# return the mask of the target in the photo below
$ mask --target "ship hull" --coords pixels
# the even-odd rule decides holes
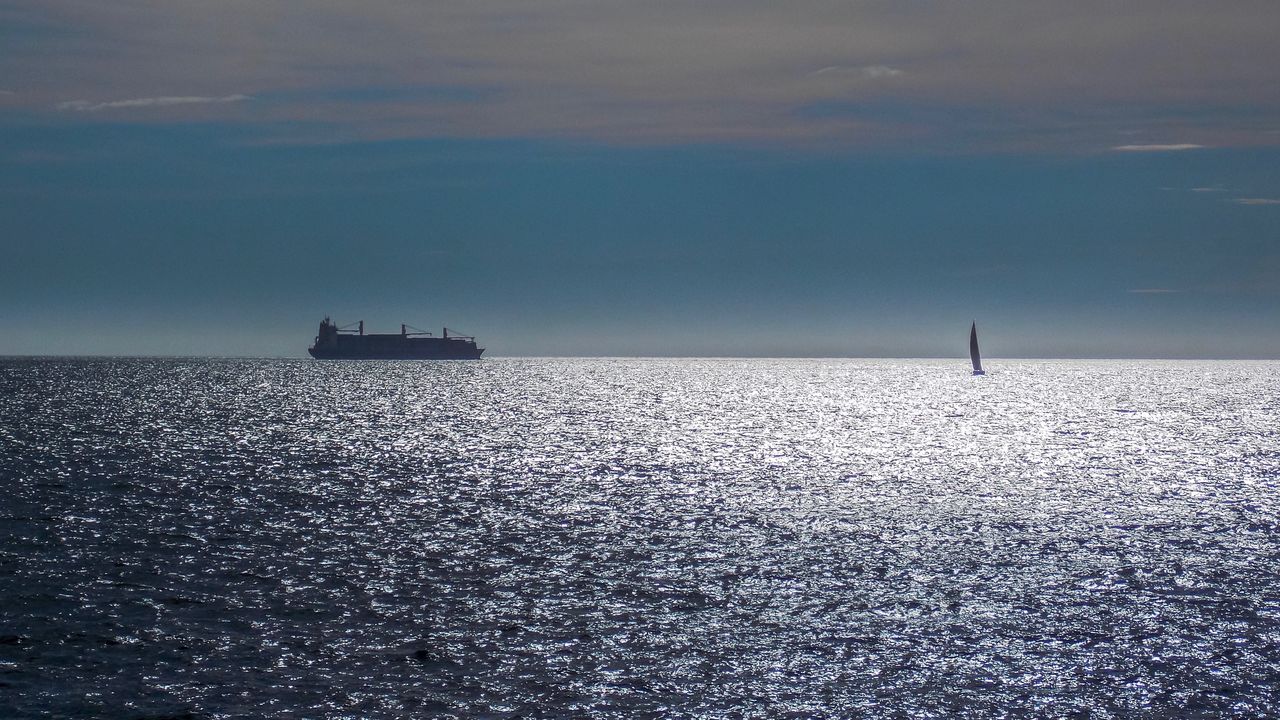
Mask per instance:
[[[338,336],[337,341],[326,346],[313,346],[307,350],[314,359],[337,360],[347,359],[356,360],[372,359],[380,360],[479,360],[484,350],[471,341],[439,338],[404,338],[400,336],[387,336],[368,335],[364,336]]]
[[[363,360],[367,359],[390,360],[480,360],[483,349],[468,353],[435,354],[429,353],[339,353],[320,351],[313,349],[307,349],[310,356],[315,359],[326,360]]]
[[[404,352],[400,351],[355,351],[347,349],[339,351],[309,348],[308,352],[312,358],[326,360],[356,360],[367,359],[390,360],[479,360],[484,349],[439,352],[425,351]]]

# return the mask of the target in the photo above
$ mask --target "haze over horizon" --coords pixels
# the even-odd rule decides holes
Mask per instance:
[[[972,319],[990,357],[1280,357],[1280,43],[1280,6],[1272,2],[989,3],[659,3],[482,0],[459,5],[411,2],[219,4],[0,1],[0,247],[4,249],[0,354],[137,354],[302,356],[323,315],[390,333],[402,323],[472,332],[491,355],[963,356]]]

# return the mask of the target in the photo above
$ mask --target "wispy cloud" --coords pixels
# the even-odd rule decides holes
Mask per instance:
[[[1250,205],[1254,206],[1265,205],[1280,205],[1280,199],[1272,198],[1234,198],[1231,202],[1242,205]]]
[[[240,94],[218,97],[190,96],[168,96],[99,102],[93,102],[85,100],[76,100],[59,103],[56,107],[61,110],[83,112],[94,112],[106,109],[155,107],[196,104],[219,104],[239,102],[250,100],[251,96]]]
[[[1122,152],[1167,152],[1193,150],[1206,148],[1206,146],[1197,144],[1185,143],[1178,143],[1176,144],[1134,144],[1113,146],[1110,150]]]
[[[1166,288],[1138,288],[1136,289],[1130,289],[1126,292],[1133,294],[1174,294],[1182,291]]]
[[[1190,192],[1201,193],[1210,193],[1227,192],[1227,189],[1222,187],[1194,187],[1189,189]]]
[[[905,70],[885,65],[875,65],[853,66],[832,65],[817,70],[813,74],[819,76],[854,76],[872,79],[890,78],[905,75]]]

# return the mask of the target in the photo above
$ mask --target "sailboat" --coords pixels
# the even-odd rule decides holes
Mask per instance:
[[[973,370],[973,375],[984,375],[985,373],[981,365],[981,357],[978,344],[976,329],[976,321],[971,325],[970,342],[970,353]]]

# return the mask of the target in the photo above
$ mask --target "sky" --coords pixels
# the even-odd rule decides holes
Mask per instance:
[[[1280,3],[1159,1],[825,2],[470,0],[466,3],[118,0],[0,1],[0,354],[303,356],[322,316],[395,332],[401,323],[473,333],[491,355],[964,356],[969,322],[977,320],[988,357],[1280,357],[1280,13]]]

